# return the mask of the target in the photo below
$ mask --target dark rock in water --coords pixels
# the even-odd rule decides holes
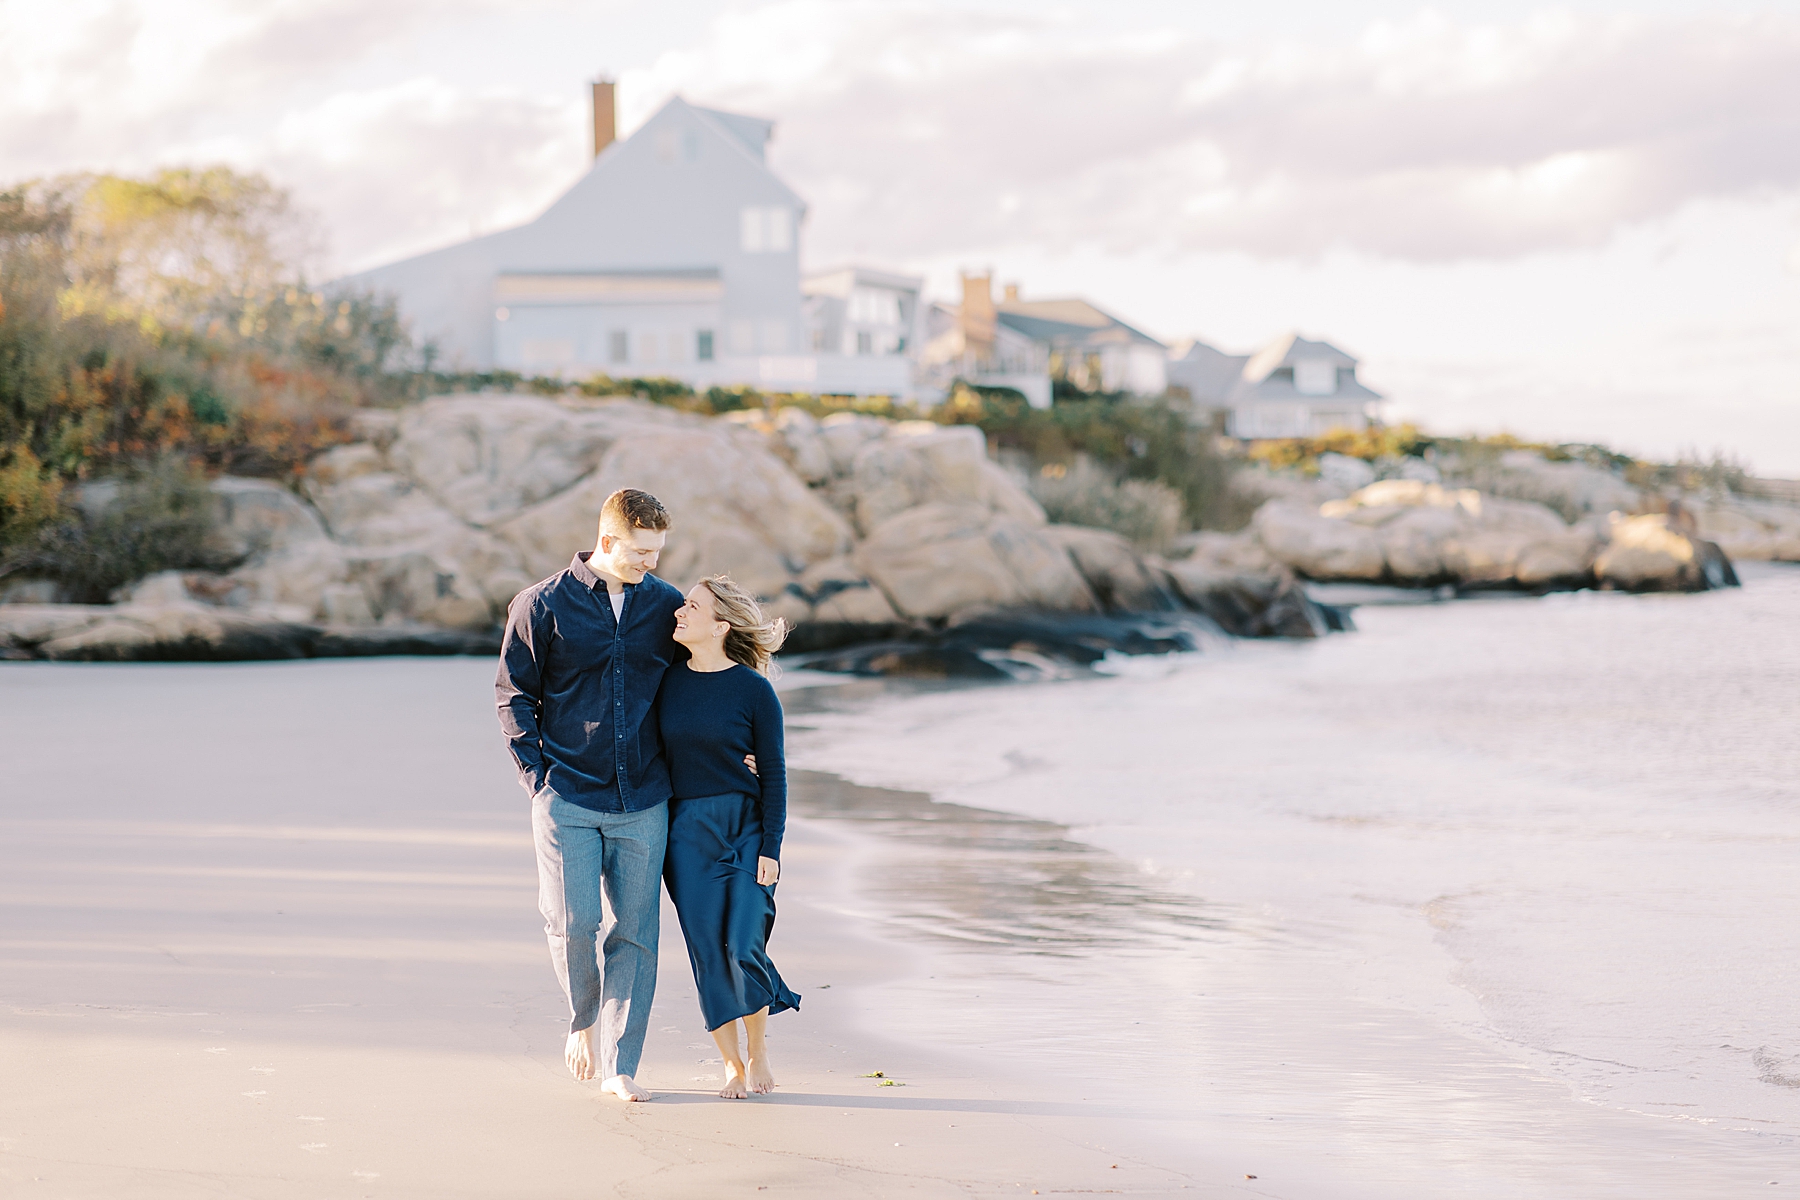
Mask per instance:
[[[904,640],[913,627],[902,623],[867,623],[812,620],[802,622],[791,631],[783,646],[783,655],[788,657],[892,640]]]
[[[1001,679],[1043,677],[1094,666],[1110,653],[1137,655],[1199,650],[1206,639],[1222,633],[1212,621],[1193,613],[1113,615],[1009,612],[983,615],[940,630],[914,630],[909,636],[786,658],[790,666],[854,674],[944,678]]]
[[[1346,608],[1323,605],[1311,599],[1293,576],[1234,575],[1213,577],[1202,583],[1191,578],[1181,581],[1185,600],[1228,632],[1237,637],[1261,637],[1313,638],[1354,628]]]

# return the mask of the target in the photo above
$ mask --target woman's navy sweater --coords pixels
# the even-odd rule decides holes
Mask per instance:
[[[686,663],[675,663],[664,674],[657,705],[661,737],[676,801],[736,792],[757,798],[761,829],[761,856],[778,860],[785,827],[787,789],[782,708],[769,680],[739,663],[719,672],[697,672]],[[753,753],[758,771],[753,774],[743,760]]]

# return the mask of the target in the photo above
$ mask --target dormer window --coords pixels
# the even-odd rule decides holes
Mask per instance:
[[[1303,359],[1294,365],[1294,382],[1296,391],[1304,395],[1321,396],[1334,394],[1337,389],[1337,366],[1333,361],[1316,359]]]

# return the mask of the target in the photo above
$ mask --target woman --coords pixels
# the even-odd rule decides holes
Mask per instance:
[[[782,621],[765,619],[757,602],[726,576],[713,576],[694,586],[676,615],[675,640],[688,650],[689,662],[670,666],[658,698],[658,718],[673,789],[664,875],[688,948],[704,1020],[721,1052],[727,1075],[721,1097],[736,1099],[774,1089],[764,1038],[767,1015],[800,1006],[767,956],[766,943],[775,918],[774,893],[785,824],[786,787],[781,706],[764,672],[786,635]],[[738,1024],[741,1019],[749,1062],[740,1054]]]

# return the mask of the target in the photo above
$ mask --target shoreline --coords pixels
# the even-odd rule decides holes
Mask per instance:
[[[1755,566],[1742,592],[1719,593],[1697,611],[1652,596],[1570,596],[1542,615],[1503,605],[1387,609],[1359,642],[1253,645],[1132,680],[1084,679],[821,708],[790,758],[874,786],[927,788],[945,804],[1050,825],[1210,907],[1224,926],[1178,970],[1150,956],[1095,952],[1073,966],[1011,972],[1034,1011],[966,1012],[965,1038],[1018,1063],[1041,1053],[1024,1027],[1062,1028],[1113,999],[1154,1029],[1065,1044],[1081,1069],[1129,1071],[1139,1092],[1187,1112],[1195,1144],[1232,1145],[1335,1166],[1328,1187],[1310,1194],[1681,1197],[1788,1184],[1800,1113],[1784,1086],[1792,1059],[1777,993],[1787,935],[1760,931],[1792,902],[1776,860],[1793,831],[1774,758],[1757,767],[1723,751],[1731,734],[1775,754],[1779,724],[1744,725],[1737,709],[1686,710],[1682,696],[1782,696],[1737,680],[1793,662],[1793,641],[1727,660],[1738,675],[1703,675],[1713,651],[1778,617],[1800,570]],[[890,997],[894,1014],[994,974],[1000,958],[950,951],[934,988]],[[1596,703],[1656,704],[1634,736],[1608,745],[1589,726]],[[1553,733],[1601,759],[1574,767],[1530,741]],[[1565,631],[1519,654],[1511,647],[1548,618]],[[1523,706],[1524,726],[1493,725],[1496,704]],[[1206,1083],[1197,1093],[1170,1063],[1197,1063]],[[1662,690],[1629,689],[1648,670],[1671,680]],[[1695,954],[1729,958],[1697,974],[1682,967]],[[1688,772],[1664,779],[1671,751],[1683,754]],[[1669,648],[1686,650],[1682,671],[1670,673]],[[1561,694],[1527,672],[1551,670]],[[1735,993],[1712,994],[1723,971]],[[1642,968],[1676,954],[1648,980]]]

